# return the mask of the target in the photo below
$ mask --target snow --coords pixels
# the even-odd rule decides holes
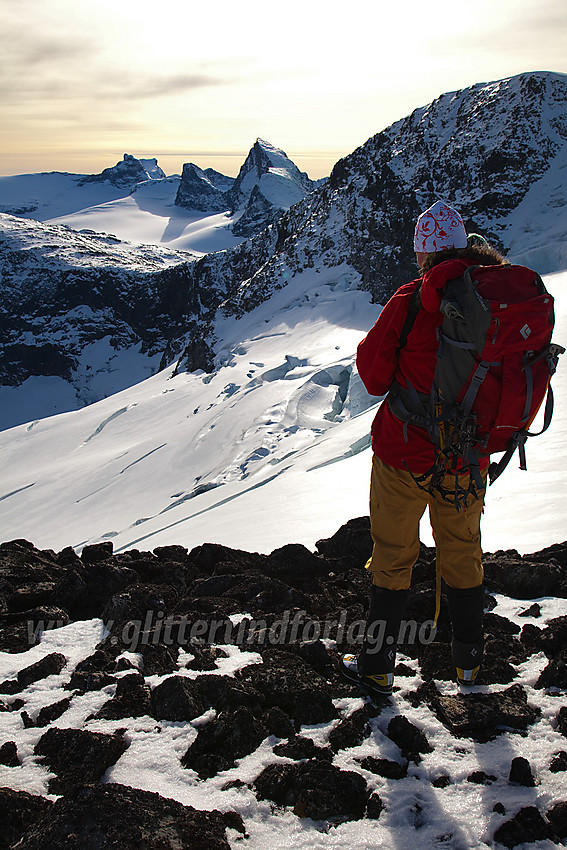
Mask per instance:
[[[264,553],[294,541],[312,548],[350,518],[367,514],[371,453],[368,432],[380,400],[367,396],[355,369],[356,346],[380,312],[357,287],[358,276],[347,266],[331,270],[306,269],[265,303],[238,320],[219,314],[216,329],[219,346],[214,373],[173,374],[175,365],[81,410],[58,413],[68,402],[69,385],[54,378],[31,378],[17,391],[3,387],[0,402],[20,413],[43,393],[47,416],[1,432],[0,524],[3,540],[25,537],[41,548],[81,547],[100,540],[112,540],[116,551],[175,543],[191,548],[208,541]],[[522,737],[507,732],[484,744],[452,737],[425,705],[414,707],[408,698],[422,682],[418,674],[402,677],[391,707],[372,722],[372,737],[358,747],[341,751],[333,760],[340,768],[361,770],[371,790],[378,790],[387,807],[379,819],[344,823],[333,828],[274,809],[245,786],[221,790],[232,778],[251,782],[268,763],[286,760],[273,755],[274,738],[269,738],[234,768],[202,782],[178,760],[210,713],[189,723],[159,723],[149,717],[112,721],[88,720],[114,692],[114,686],[77,697],[54,725],[104,731],[125,728],[130,747],[104,778],[153,791],[202,809],[238,810],[246,821],[248,850],[377,847],[423,847],[482,848],[500,825],[523,806],[536,805],[543,811],[565,797],[564,774],[548,771],[552,755],[567,747],[554,722],[561,699],[533,687],[547,660],[537,653],[517,669],[530,704],[542,710],[539,718]],[[567,443],[567,354],[553,381],[556,403],[553,423],[546,435],[528,442],[528,472],[518,470],[516,458],[487,494],[483,523],[484,550],[513,548],[524,554],[564,540],[566,523]],[[128,197],[112,196],[112,187],[95,183],[80,190],[93,193],[91,206],[72,208],[72,175],[40,175],[46,182],[61,181],[61,200],[45,212],[75,226],[114,231],[134,242],[167,242],[169,247],[208,251],[227,239],[224,214],[209,216],[170,208],[176,183],[156,179]],[[102,621],[92,620],[44,632],[40,644],[21,654],[0,653],[0,675],[7,678],[50,652],[61,651],[68,659],[62,672],[28,686],[24,695],[30,716],[70,693],[63,689],[78,661],[88,656],[106,633]],[[562,235],[564,214],[558,205],[556,232],[549,214],[543,222],[519,204],[513,232],[525,229],[526,241],[518,241],[514,257],[542,265],[547,287],[556,298],[557,342],[567,342],[567,275],[564,249],[552,234]],[[353,760],[370,754],[400,760],[399,749],[384,734],[392,714],[401,713],[425,731],[435,748],[401,780],[386,780],[362,770]],[[15,769],[0,765],[0,785],[46,795],[49,772],[37,763],[32,750],[45,729],[24,729],[19,712],[0,712],[0,741],[15,740],[24,763]],[[541,598],[542,617],[534,619],[517,616],[531,603],[498,597],[496,611],[518,623],[542,624],[567,612],[565,600]],[[511,760],[520,753],[529,759],[540,780],[534,789],[510,785],[507,780]],[[233,645],[218,659],[216,672],[230,675],[243,666],[260,661],[258,655]],[[550,170],[530,194],[531,203],[553,196],[561,176]],[[111,363],[112,353],[104,339],[84,355],[84,365]],[[334,723],[301,728],[301,734],[325,745]],[[479,768],[498,777],[490,786],[463,781]],[[359,698],[336,701],[343,717],[363,704]],[[429,781],[448,772],[454,784],[435,789]],[[228,830],[231,847],[241,847],[241,838]],[[426,517],[421,539],[432,545]],[[529,846],[549,850],[554,843],[542,840]],[[107,391],[111,385],[92,384],[93,393]],[[493,811],[496,802],[505,804],[505,816]],[[105,381],[97,366],[95,382]]]
[[[116,550],[178,543],[191,548],[208,540],[252,551],[268,552],[289,542],[300,542],[311,548],[350,518],[366,514],[371,458],[369,431],[379,400],[367,396],[356,373],[355,348],[380,311],[356,285],[356,275],[340,269],[323,274],[312,268],[294,278],[268,302],[238,320],[219,317],[217,332],[222,341],[213,375],[198,373],[172,375],[174,366],[84,409],[29,422],[0,433],[0,449],[4,456],[0,508],[3,539],[26,538],[43,548],[77,547],[100,540],[112,540]],[[566,357],[553,378],[557,409],[549,432],[528,442],[528,472],[520,471],[514,458],[503,476],[488,490],[482,540],[487,551],[510,548],[526,553],[559,541],[565,524],[565,505],[557,496],[564,491],[567,477]],[[557,303],[557,341],[567,340],[567,273],[546,276],[546,282]],[[426,517],[421,524],[424,542],[432,544]]]
[[[538,653],[518,668],[518,679],[527,692],[529,704],[540,709],[540,718],[522,735],[505,732],[486,744],[452,736],[425,704],[414,707],[407,697],[422,683],[418,674],[397,677],[400,686],[389,706],[371,724],[371,735],[361,745],[340,751],[333,760],[340,769],[361,771],[371,791],[378,791],[386,807],[378,820],[350,821],[330,828],[323,822],[298,818],[288,810],[275,810],[268,801],[258,801],[247,784],[222,790],[233,779],[250,784],[269,763],[289,761],[272,753],[278,738],[268,736],[253,753],[238,761],[235,767],[203,782],[192,770],[181,768],[180,759],[196,735],[198,727],[215,716],[212,710],[190,722],[157,721],[147,716],[114,721],[90,719],[114,693],[115,685],[73,697],[70,707],[51,725],[109,733],[121,728],[130,747],[104,776],[103,782],[115,782],[150,791],[200,809],[236,810],[243,816],[249,836],[245,845],[252,850],[284,850],[288,848],[351,850],[356,847],[412,847],[418,836],[420,848],[444,846],[472,850],[486,846],[497,828],[523,806],[534,805],[545,811],[564,796],[564,775],[548,771],[552,757],[566,745],[553,722],[558,706],[558,696],[532,687],[548,659]],[[50,652],[62,652],[68,660],[61,673],[33,683],[22,693],[32,720],[42,708],[70,695],[64,688],[78,662],[89,656],[106,633],[103,623],[95,619],[44,632],[40,643],[22,654],[0,653],[0,675],[9,678]],[[0,766],[0,786],[48,796],[47,783],[51,775],[32,753],[45,728],[24,728],[19,712],[0,712],[0,740],[15,740],[22,763],[20,767]],[[365,770],[354,760],[370,755],[400,761],[400,749],[385,735],[390,719],[400,712],[421,729],[435,749],[417,765],[410,763],[407,778],[389,781]],[[233,674],[235,670],[261,659],[254,653],[240,651],[239,647],[223,646],[215,673]],[[508,783],[508,775],[512,759],[521,753],[530,763],[539,783],[533,789]],[[337,720],[315,726],[303,726],[299,733],[324,747]],[[541,625],[565,611],[564,600],[542,600]],[[361,697],[334,701],[341,716],[346,717],[363,705]],[[497,777],[491,784],[479,785],[465,780],[476,769]],[[511,606],[521,609],[527,605],[500,597],[496,612],[508,615]],[[452,783],[441,789],[430,783],[442,775],[449,775]],[[547,850],[555,846],[550,840],[529,845],[537,850]],[[229,830],[227,836],[232,847],[240,846],[241,838]],[[199,675],[183,668],[184,653],[179,656],[180,674]],[[506,815],[493,812],[496,802],[505,805]],[[502,690],[500,686],[484,686],[478,692]],[[448,692],[456,688],[451,683],[437,683]],[[414,661],[400,657],[410,667]]]
[[[166,179],[142,183],[133,194],[79,210],[69,214],[47,219],[50,224],[65,224],[77,230],[87,229],[112,233],[120,238],[133,243],[163,244],[176,250],[190,251],[198,255],[235,246],[244,240],[234,236],[229,228],[235,219],[226,213],[206,213],[182,209],[174,205],[179,180]]]

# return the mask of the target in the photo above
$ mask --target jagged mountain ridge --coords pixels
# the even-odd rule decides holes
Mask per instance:
[[[20,237],[22,226],[17,220],[4,218],[5,246],[2,250],[3,276],[11,285],[3,287],[0,322],[4,343],[0,357],[0,381],[15,386],[31,374],[58,374],[73,379],[73,361],[88,342],[108,335],[115,347],[138,347],[157,356],[156,366],[181,355],[181,368],[211,370],[214,364],[216,312],[239,317],[261,303],[303,269],[318,268],[323,277],[339,267],[350,268],[360,287],[371,292],[375,302],[386,299],[396,286],[416,275],[412,247],[413,226],[419,211],[441,195],[459,206],[469,228],[483,232],[505,251],[538,252],[538,214],[553,207],[557,225],[556,254],[548,258],[548,272],[560,267],[565,256],[565,183],[559,169],[565,157],[567,85],[565,75],[536,72],[449,93],[392,125],[336,164],[329,180],[297,203],[263,231],[234,248],[157,270],[146,251],[147,266],[130,278],[126,263],[119,258],[113,270],[106,269],[107,291],[96,304],[98,327],[76,321],[72,339],[54,338],[49,327],[54,318],[63,323],[69,309],[68,294],[71,282],[76,305],[92,303],[92,291],[100,293],[101,270],[96,266],[100,243],[92,236],[90,269],[83,264],[78,270],[71,250],[62,269],[54,255],[9,247]],[[29,348],[18,348],[26,334],[32,348],[53,344],[60,357],[29,357]],[[527,209],[547,174],[554,176],[553,193],[543,192],[542,208]],[[143,308],[133,323],[128,292],[136,293],[134,301],[149,305],[139,293],[145,290],[153,300],[145,318]],[[72,239],[69,233],[54,229],[38,236],[39,242]],[[113,288],[112,280],[120,281],[121,297],[104,301]],[[48,296],[42,304],[42,281],[49,276]],[[14,317],[13,304],[25,307]],[[28,284],[35,280],[33,299]]]
[[[122,160],[112,167],[104,169],[100,174],[89,175],[79,180],[79,185],[84,185],[90,183],[101,183],[106,181],[119,188],[127,188],[131,190],[139,183],[148,180],[165,179],[165,172],[157,165],[157,159],[139,159],[129,154],[125,153]]]
[[[228,210],[232,215],[241,212],[232,227],[234,235],[249,237],[276,221],[291,206],[313,190],[316,184],[290,160],[284,152],[262,139],[257,139],[244,162],[236,179],[220,179],[221,175],[211,170],[205,171],[192,163],[185,164],[175,202],[176,206],[188,209],[220,211]]]

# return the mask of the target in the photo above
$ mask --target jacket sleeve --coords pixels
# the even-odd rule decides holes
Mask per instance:
[[[359,374],[368,392],[375,396],[382,396],[387,393],[392,383],[397,367],[397,351],[401,333],[408,311],[410,297],[418,281],[414,281],[401,287],[384,306],[375,325],[357,347],[357,366]]]

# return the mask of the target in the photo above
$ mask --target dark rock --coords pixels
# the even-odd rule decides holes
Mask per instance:
[[[75,788],[70,795],[58,799],[53,805],[49,817],[28,832],[20,850],[87,850],[101,850],[105,848],[142,848],[149,850],[186,847],[192,850],[231,850],[225,835],[227,825],[245,832],[242,820],[236,812],[225,813],[199,811],[153,793],[112,783]]]
[[[331,666],[333,666],[333,661],[322,641],[318,639],[310,641],[303,641],[299,644],[298,651],[299,656],[316,670],[326,673]]]
[[[405,758],[418,762],[421,760],[420,754],[425,754],[433,751],[424,733],[413,724],[403,715],[397,715],[389,722],[387,734],[389,738],[397,744]]]
[[[364,707],[355,712],[349,717],[341,720],[339,724],[330,732],[329,739],[329,745],[334,752],[344,749],[358,746],[369,733],[369,713]]]
[[[320,588],[320,580],[326,577],[329,572],[329,566],[325,559],[312,553],[304,546],[300,544],[288,544],[272,552],[266,559],[262,568],[264,573],[268,576],[279,580],[300,590],[317,592]]]
[[[107,701],[93,717],[100,719],[114,720],[147,715],[152,716],[152,701],[149,687],[145,684],[144,677],[139,673],[132,673],[119,678],[114,697]]]
[[[38,643],[42,633],[47,630],[62,627],[69,624],[70,620],[69,615],[61,609],[51,606],[43,606],[29,611],[0,614],[0,651],[15,653],[23,652]]]
[[[366,799],[366,782],[360,774],[349,771],[344,771],[324,760],[315,759],[303,763],[294,765],[280,764],[268,765],[256,780],[255,785],[256,792],[259,799],[269,799],[279,805],[293,806],[294,813],[301,817],[308,817],[318,820],[340,817],[359,818],[363,815]]]
[[[549,658],[553,659],[554,655],[564,649],[567,642],[567,615],[550,620],[545,628],[541,629],[531,624],[527,624],[523,627],[521,635],[521,641],[531,652],[536,651],[543,650]]]
[[[36,824],[45,822],[49,817],[54,803],[43,797],[29,794],[24,791],[16,791],[6,788],[0,788],[0,809],[2,813],[0,820],[0,847],[7,850],[15,845],[34,828]]]
[[[67,662],[66,657],[60,653],[50,653],[35,663],[19,671],[17,675],[17,679],[20,686],[23,689],[33,683],[50,675],[59,674]]]
[[[163,619],[166,613],[171,610],[179,595],[172,586],[157,584],[148,585],[142,584],[137,584],[112,596],[102,610],[101,617],[105,623],[112,623],[112,631],[117,632],[119,628],[129,621],[139,624],[141,628],[148,632],[152,641],[159,638],[160,631],[163,627]],[[136,651],[137,647],[133,646],[131,650]]]
[[[302,760],[314,758],[324,758],[332,762],[333,755],[330,749],[317,747],[311,739],[298,736],[292,736],[289,741],[275,746],[273,752],[277,755],[296,760]]]
[[[523,808],[510,820],[500,826],[494,835],[494,840],[508,848],[512,848],[519,844],[523,844],[545,839],[549,837],[549,826],[535,806],[529,806]]]
[[[70,696],[69,698],[64,698],[48,706],[44,706],[39,712],[34,723],[36,727],[43,727],[48,725],[61,716],[62,716],[69,707],[71,700]]]
[[[42,581],[30,586],[19,587],[12,592],[7,598],[6,603],[8,612],[16,612],[26,611],[38,606],[51,604],[54,596],[55,582]]]
[[[484,628],[487,633],[491,635],[499,634],[514,635],[519,634],[521,630],[520,626],[508,619],[492,612],[488,612],[484,614]]]
[[[83,176],[79,182],[80,187],[87,184],[107,182],[118,188],[132,192],[136,184],[153,179],[165,179],[165,173],[157,164],[157,158],[141,160],[126,152],[122,159],[113,166],[106,168],[100,173]]]
[[[57,563],[62,566],[67,567],[76,567],[81,568],[82,564],[81,560],[72,546],[67,546],[57,554]]]
[[[532,605],[518,613],[518,617],[528,617],[537,618],[541,616],[541,606],[537,603],[533,603]]]
[[[188,557],[189,563],[193,565],[201,572],[207,575],[211,575],[217,566],[222,563],[228,563],[233,564],[239,568],[238,572],[245,572],[251,569],[259,568],[266,556],[235,549],[219,544],[205,543],[191,550]]]
[[[451,784],[451,779],[449,775],[443,773],[436,777],[431,783],[433,787],[440,788],[444,788]]]
[[[225,190],[214,185],[202,169],[192,163],[184,163],[181,178],[175,200],[175,205],[186,209],[206,211],[210,213],[215,212],[227,211],[230,206],[225,195]]]
[[[56,604],[67,612],[74,618],[80,609],[80,605],[88,593],[88,588],[85,570],[78,557],[74,567],[69,568],[57,583],[55,587],[53,596]]]
[[[493,812],[504,815],[506,812],[505,806],[500,802],[497,802],[493,807]]]
[[[43,757],[43,761],[57,776],[49,781],[50,794],[67,794],[69,790],[85,783],[98,781],[109,767],[115,763],[129,746],[121,736],[97,733],[76,729],[60,729],[52,726],[39,740],[34,751],[36,755]]]
[[[281,806],[293,806],[297,798],[293,788],[297,765],[276,763],[267,766],[257,778],[254,785],[258,799],[267,799]]]
[[[217,666],[217,660],[225,656],[222,650],[211,646],[206,645],[200,646],[195,643],[191,643],[185,650],[192,654],[193,658],[184,665],[186,669],[202,671],[209,671],[214,670]]]
[[[549,769],[553,773],[562,772],[567,770],[567,752],[563,751],[559,751],[559,752],[555,754],[550,764]]]
[[[407,776],[407,763],[403,765],[395,761],[383,758],[379,758],[372,756],[361,758],[356,759],[362,768],[376,774],[386,778],[398,780]]]
[[[567,689],[567,648],[563,648],[550,660],[548,664],[541,673],[535,685],[536,688],[552,688]]]
[[[102,617],[102,612],[112,597],[127,590],[138,582],[138,576],[136,572],[128,567],[114,565],[111,560],[96,560],[92,562],[89,560],[85,573],[87,588],[84,594],[75,600],[73,606],[74,618],[79,619],[91,619],[95,617]]]
[[[342,816],[358,819],[363,814],[366,795],[366,783],[361,775],[352,771],[344,771],[326,761],[318,759],[298,765],[294,785],[295,796],[294,813],[301,817],[309,817],[317,820]]]
[[[350,520],[345,524],[330,538],[317,541],[315,545],[318,552],[327,559],[334,558],[348,557],[353,559],[357,567],[363,568],[372,554],[373,543],[370,532],[370,519],[368,515]]]
[[[536,720],[540,713],[538,709],[528,705],[526,693],[521,685],[517,684],[501,692],[485,694],[477,693],[449,695],[436,695],[431,698],[432,706],[441,720],[455,735],[472,737],[479,741],[487,741],[502,731],[502,727],[508,727],[514,730],[524,730]]]
[[[236,759],[244,757],[256,749],[267,734],[265,727],[247,708],[241,707],[231,714],[221,714],[214,720],[199,727],[197,737],[180,761],[183,767],[195,770],[201,779],[209,778],[219,772],[233,767]]]
[[[151,694],[152,714],[157,720],[182,721],[190,721],[204,713],[204,706],[199,686],[194,680],[180,676],[171,676],[164,680],[153,689]]]
[[[563,597],[565,593],[565,586],[564,569],[556,562],[551,559],[547,562],[540,563],[534,560],[528,555],[520,558],[517,554],[513,556],[503,554],[499,556],[489,556],[483,560],[486,578],[490,586],[502,593],[513,598],[529,600],[543,596],[558,596]]]
[[[85,546],[81,553],[81,561],[85,564],[97,564],[111,557],[113,553],[113,543],[109,541],[99,543]]]
[[[158,675],[166,675],[177,671],[178,667],[177,663],[178,649],[160,644],[154,645],[150,644],[140,646],[143,662],[143,668],[145,676]]]
[[[489,774],[482,770],[473,771],[468,777],[467,775],[467,781],[472,783],[479,784],[489,785],[498,780],[496,776]]]
[[[0,684],[0,694],[9,695],[20,693],[23,688],[19,683],[17,679],[13,679],[11,680],[6,680]]]
[[[76,665],[75,672],[110,672],[115,669],[116,657],[119,651],[111,645],[108,641],[104,641],[97,646],[93,653],[82,660]]]
[[[264,717],[264,721],[269,733],[279,738],[289,738],[295,734],[295,728],[293,723],[287,714],[280,708],[276,706],[272,706],[266,713]]]
[[[332,702],[333,689],[327,681],[296,655],[279,649],[270,649],[263,652],[264,665],[252,665],[237,674],[237,678],[249,683],[257,692],[261,694],[267,708],[278,705],[293,719],[297,728],[304,724],[313,724],[326,722],[337,717],[337,711]]]
[[[515,757],[512,761],[509,776],[509,782],[518,784],[527,787],[535,787],[536,784],[529,761],[523,757]]]
[[[154,548],[153,553],[159,562],[168,562],[170,561],[176,564],[186,565],[188,558],[188,551],[186,547],[175,544],[170,544]]]
[[[547,813],[547,817],[550,823],[556,838],[560,839],[564,844],[564,841],[567,837],[567,801],[562,801],[555,804]]]
[[[112,675],[102,672],[78,671],[74,671],[69,682],[65,686],[66,689],[80,692],[81,693],[100,690],[110,684],[114,684],[116,680]]]
[[[563,736],[567,737],[567,706],[560,707],[557,717],[557,725],[558,729]]]
[[[368,801],[366,811],[366,817],[373,819],[378,819],[380,816],[384,808],[384,804],[381,798],[377,792],[373,792]]]
[[[10,767],[15,767],[20,766],[21,763],[17,753],[17,748],[16,743],[12,741],[9,741],[0,746],[0,764]]]

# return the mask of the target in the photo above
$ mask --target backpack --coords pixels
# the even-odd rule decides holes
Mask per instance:
[[[547,398],[541,434],[549,427],[553,411],[553,396],[549,381],[565,348],[551,342],[554,320],[554,302],[537,273],[523,266],[506,265],[470,266],[462,277],[448,282],[444,288],[440,309],[444,318],[438,332],[439,346],[435,373],[430,395],[419,393],[410,383],[406,388],[396,382],[387,396],[391,411],[404,423],[405,430],[409,424],[427,429],[435,448],[435,463],[425,474],[413,477],[418,484],[454,503],[458,510],[466,504],[469,493],[476,497],[486,487],[480,472],[480,459],[493,453],[504,453],[500,461],[489,464],[488,477],[491,485],[504,470],[515,450],[519,451],[521,469],[526,469],[525,443],[528,436],[535,436],[529,429],[547,394]],[[411,297],[407,318],[402,329],[398,351],[405,343],[421,306],[419,284]],[[443,483],[447,472],[455,474],[455,490],[449,492]]]

